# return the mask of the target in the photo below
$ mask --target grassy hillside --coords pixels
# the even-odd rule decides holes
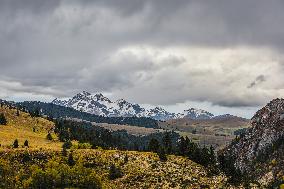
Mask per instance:
[[[226,178],[223,176],[210,176],[203,167],[183,157],[173,156],[169,156],[166,162],[160,161],[157,155],[152,153],[128,151],[102,150],[76,150],[72,152],[69,151],[66,157],[60,151],[50,150],[22,150],[14,151],[12,150],[1,152],[0,168],[6,170],[5,174],[10,176],[10,180],[3,180],[7,186],[18,188],[22,187],[27,188],[36,188],[40,187],[45,188],[40,184],[44,184],[47,188],[52,185],[57,187],[61,187],[65,185],[71,186],[75,188],[83,188],[88,185],[91,188],[155,188],[224,188],[226,185]],[[74,164],[70,165],[69,156],[70,152],[73,155]]]
[[[28,140],[30,148],[59,148],[63,145],[57,139],[56,135],[53,134],[54,123],[47,120],[43,118],[35,117],[31,117],[30,114],[20,111],[15,110],[17,109],[9,108],[8,106],[0,107],[0,113],[4,113],[7,120],[7,125],[0,125],[0,143],[2,148],[10,148],[13,143],[15,139],[18,139],[20,147],[23,145],[25,140]],[[48,132],[51,132],[54,139],[51,141],[46,139]]]

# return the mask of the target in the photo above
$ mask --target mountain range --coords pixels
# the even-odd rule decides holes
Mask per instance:
[[[171,113],[160,107],[157,107],[149,109],[144,108],[140,105],[135,103],[131,103],[123,99],[115,100],[117,101],[112,101],[100,93],[98,94],[92,94],[88,92],[84,91],[77,94],[71,98],[67,99],[60,99],[56,98],[51,102],[54,104],[75,109],[80,111],[102,116],[109,117],[134,117],[132,116],[141,117],[148,117],[157,120],[165,120],[181,118],[198,119],[208,119],[215,118],[213,114],[207,111],[199,109],[191,108],[187,109],[180,113]],[[228,116],[227,114],[223,116]]]

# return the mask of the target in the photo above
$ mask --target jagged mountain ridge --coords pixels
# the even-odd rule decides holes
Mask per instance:
[[[280,179],[281,174],[283,176],[284,164],[284,99],[278,99],[273,100],[270,102],[256,113],[251,120],[251,127],[242,135],[231,143],[228,147],[224,149],[223,153],[225,157],[234,159],[234,166],[244,174],[252,176],[257,178],[258,182],[265,187],[272,186],[275,182],[277,185],[277,179]]]
[[[88,92],[84,91],[81,93],[77,93],[74,97],[67,99],[57,99],[57,98],[52,101],[53,104],[74,108],[74,109],[93,114],[98,115],[109,117],[129,117],[133,116],[140,117],[149,117],[158,120],[165,120],[181,118],[200,119],[210,119],[214,117],[213,114],[204,110],[191,108],[187,110],[185,110],[181,113],[171,113],[160,107],[156,107],[151,109],[146,109],[142,107],[138,104],[127,102],[126,100],[122,99],[113,102],[109,99],[101,94],[92,94]]]

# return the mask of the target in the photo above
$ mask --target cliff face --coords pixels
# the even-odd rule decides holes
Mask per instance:
[[[251,126],[246,133],[241,136],[232,142],[223,152],[225,156],[230,156],[234,158],[234,163],[235,167],[243,173],[256,178],[260,183],[265,184],[271,183],[283,176],[284,168],[284,99],[274,99],[264,107],[255,114],[251,120]]]

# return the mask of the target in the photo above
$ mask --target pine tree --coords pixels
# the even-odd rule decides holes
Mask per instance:
[[[69,153],[68,160],[68,165],[70,166],[74,166],[76,163],[73,157],[73,154],[71,153]]]
[[[178,143],[178,154],[181,155],[185,155],[187,150],[187,147],[185,139],[182,137],[180,137],[180,139]]]
[[[148,146],[148,150],[154,152],[158,153],[157,152],[159,151],[160,145],[158,140],[154,138],[152,138],[149,143]]]
[[[28,140],[25,140],[24,145],[25,147],[29,147],[29,143]]]
[[[210,159],[211,164],[216,164],[216,157],[214,149],[212,145],[211,145],[209,149]]]
[[[5,116],[2,112],[0,115],[0,125],[7,125],[7,121]]]
[[[64,147],[63,146],[62,152],[62,156],[66,157],[67,155],[67,149]]]
[[[167,161],[167,158],[164,148],[161,147],[158,152],[158,155],[161,161]]]
[[[18,140],[16,138],[13,144],[13,148],[18,148],[19,146]]]
[[[171,137],[169,132],[166,132],[165,136],[163,138],[163,143],[166,155],[167,154],[171,154],[172,152],[172,144]]]

